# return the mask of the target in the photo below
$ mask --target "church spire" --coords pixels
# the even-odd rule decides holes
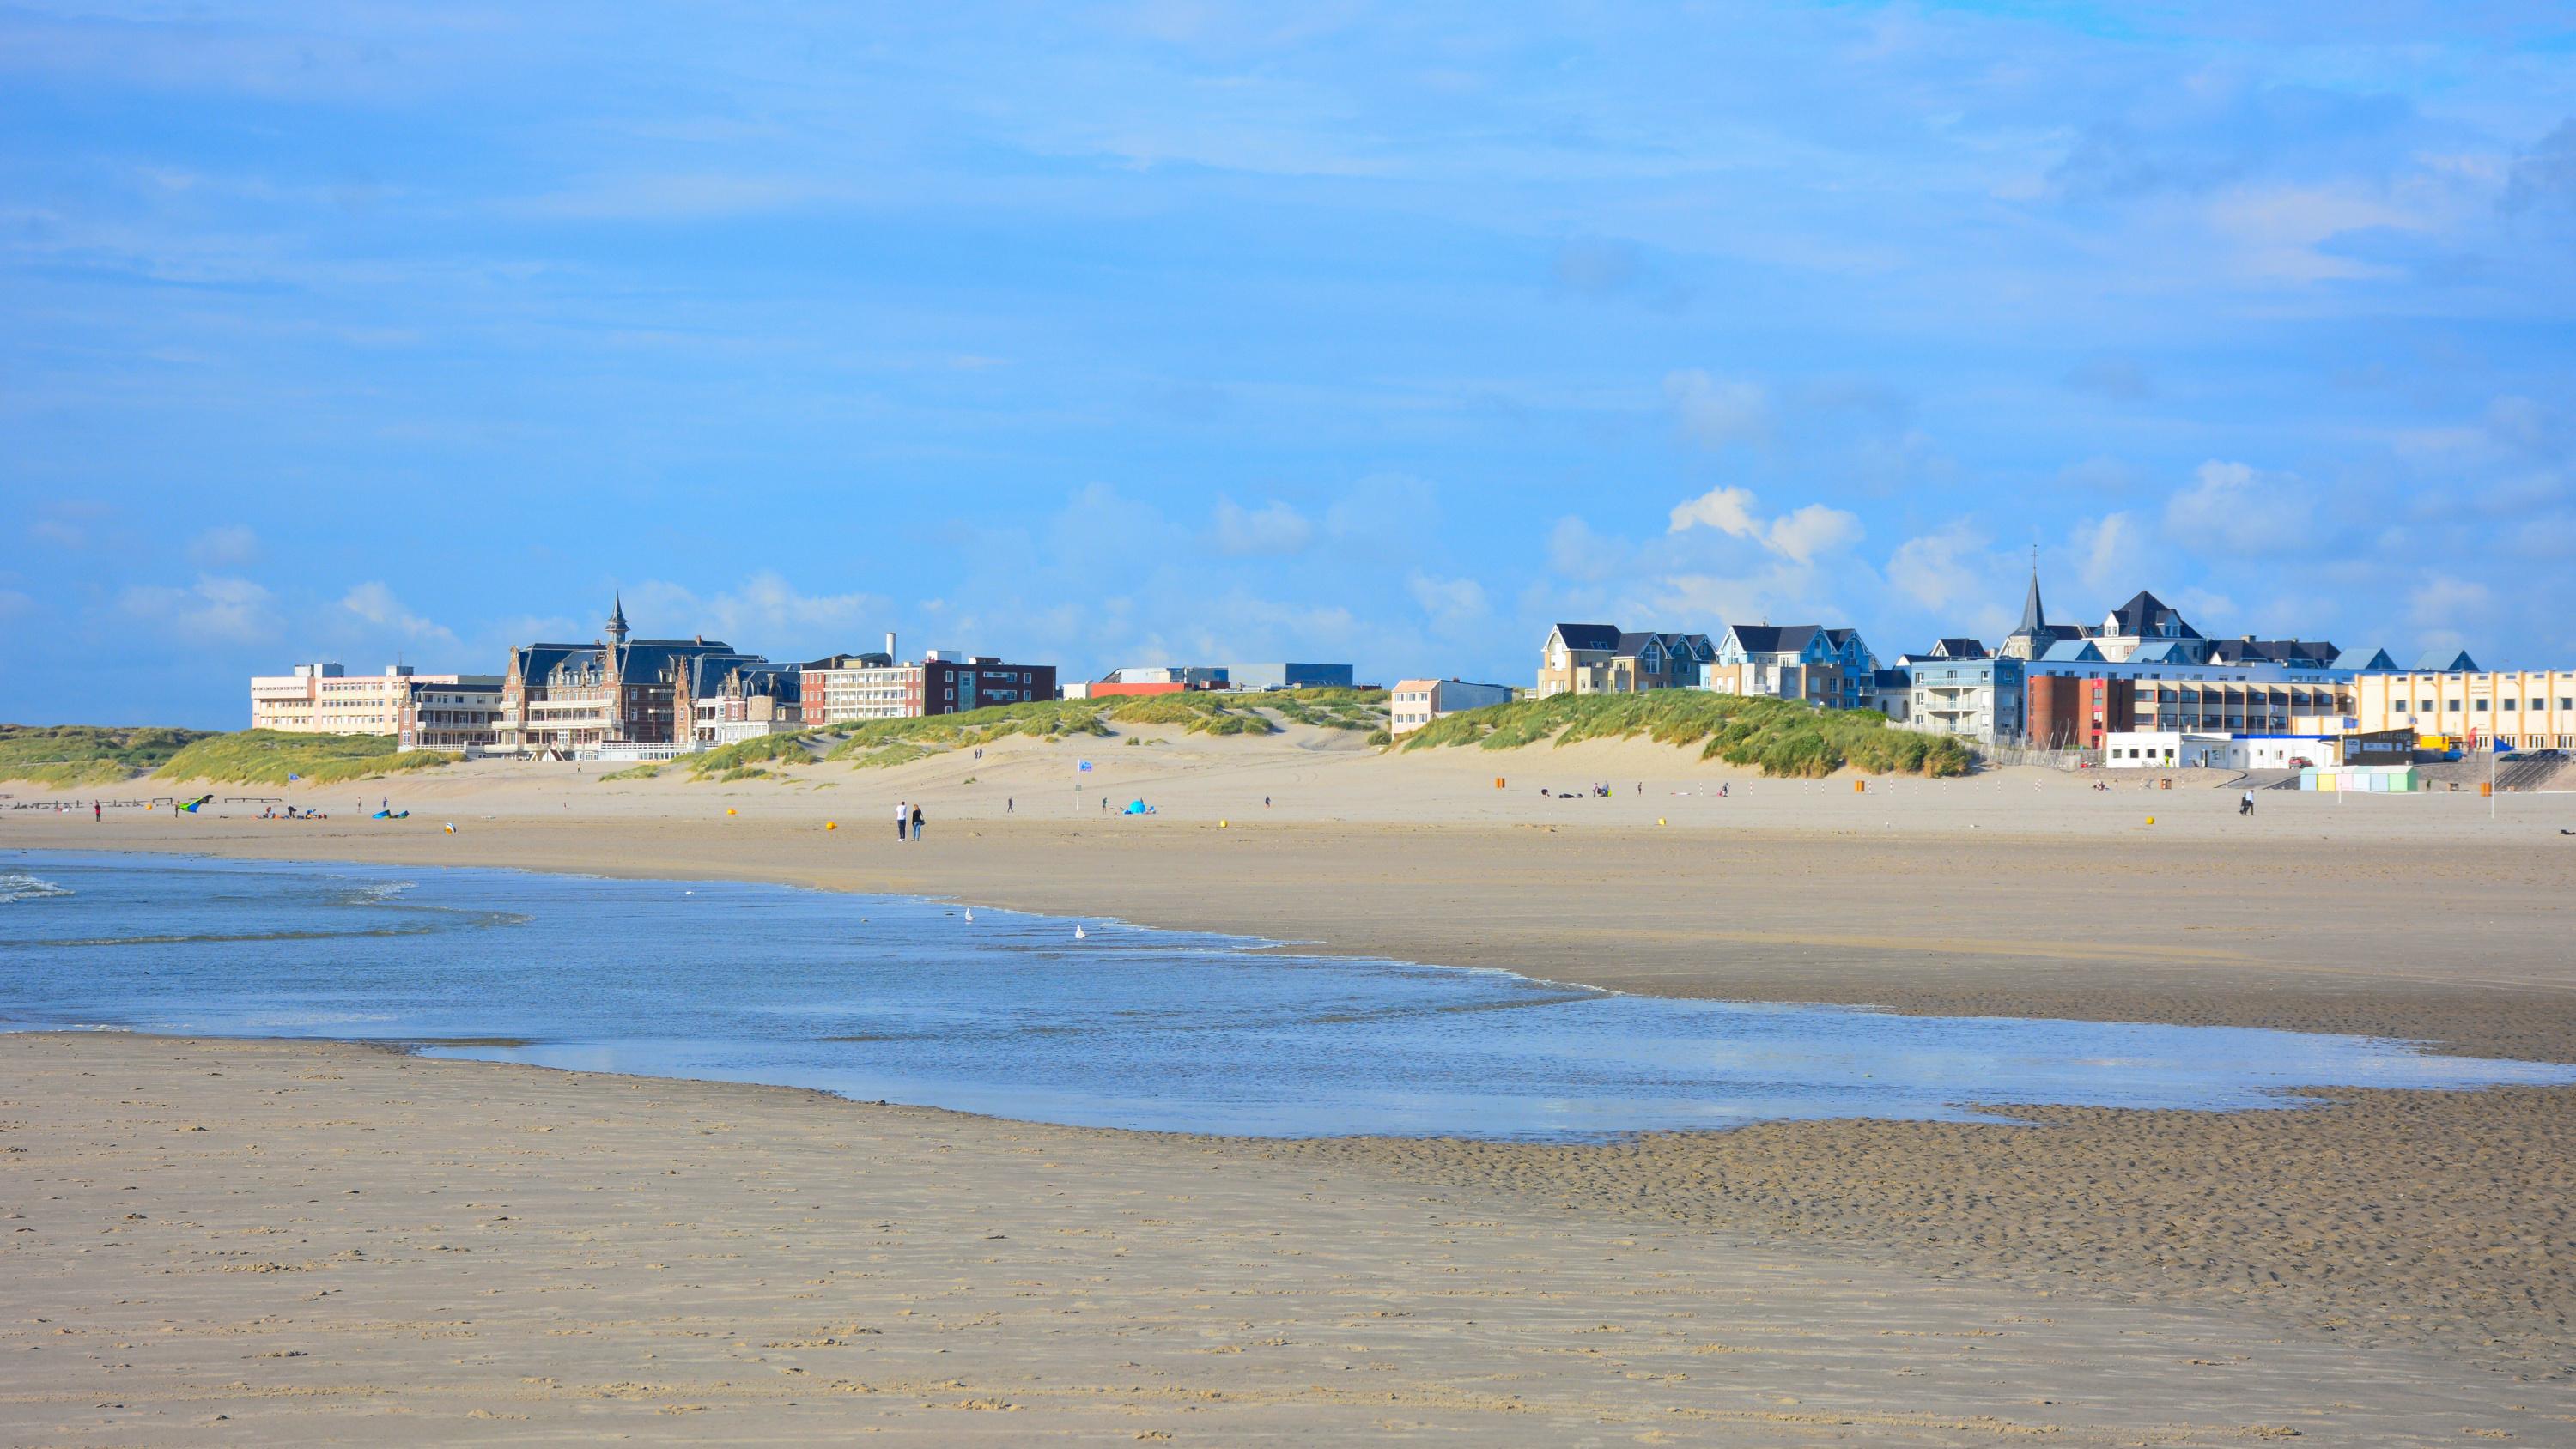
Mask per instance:
[[[2026,635],[2036,636],[2045,630],[2046,626],[2037,569],[2036,547],[2034,546],[2030,581],[2021,622],[2017,632]]]
[[[622,610],[622,591],[614,599],[611,615],[606,624],[606,633],[612,642],[622,645],[627,639],[629,632],[628,624]]]

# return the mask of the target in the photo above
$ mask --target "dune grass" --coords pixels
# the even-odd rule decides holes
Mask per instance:
[[[646,762],[596,777],[600,783],[628,780],[650,780],[658,777],[663,767],[660,763]]]
[[[1960,739],[1895,728],[1875,711],[1823,711],[1795,701],[1692,690],[1666,690],[1630,695],[1566,695],[1494,705],[1437,720],[1406,738],[1405,751],[1472,745],[1491,750],[1517,749],[1551,738],[1559,746],[1589,739],[1647,738],[1673,746],[1701,745],[1701,758],[1757,767],[1764,775],[1815,778],[1848,766],[1870,773],[1951,776],[1967,773],[1975,764],[1975,753]]]
[[[197,780],[218,783],[287,784],[290,773],[310,784],[329,784],[444,766],[459,756],[431,751],[398,752],[396,737],[385,735],[322,735],[250,730],[201,738],[178,750],[156,773],[158,777],[175,781]]]
[[[730,772],[752,766],[811,764],[816,759],[809,732],[756,736],[675,760],[673,766],[684,767],[697,779],[726,775]]]
[[[186,746],[213,732],[161,727],[36,726],[0,725],[0,779],[21,780],[60,789],[121,782],[161,767]]]

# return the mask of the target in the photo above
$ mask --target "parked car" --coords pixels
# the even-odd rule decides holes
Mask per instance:
[[[2301,755],[2288,758],[2287,767],[2297,769],[2315,768],[2314,761]]]

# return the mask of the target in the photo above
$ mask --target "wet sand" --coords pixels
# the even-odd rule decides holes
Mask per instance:
[[[1363,1160],[1263,1155],[1234,1142],[1037,1127],[760,1088],[425,1060],[351,1046],[50,1034],[0,1038],[9,1201],[1,1220],[0,1437],[14,1444],[643,1441],[876,1442],[943,1445],[1453,1441],[1484,1444],[2247,1444],[2298,1436],[2333,1445],[2449,1444],[2470,1435],[2559,1443],[2576,1427],[2576,1393],[2465,1367],[2451,1354],[2285,1329],[2262,1314],[2102,1301],[1965,1282],[1591,1208],[1572,1212],[1507,1191],[1415,1184]]]
[[[614,782],[523,766],[480,765],[389,786],[419,813],[397,828],[347,817],[355,786],[295,796],[341,814],[313,825],[133,812],[108,823],[0,811],[0,847],[96,846],[780,881],[1262,934],[1334,951],[1483,966],[1664,994],[1875,1004],[1912,1012],[2086,1017],[2368,1032],[2439,1040],[2449,1050],[2576,1060],[2576,857],[2556,829],[2576,825],[2576,799],[2510,799],[2492,825],[2473,796],[2353,801],[2269,794],[2250,823],[2205,779],[2153,794],[2013,771],[1975,782],[1757,782],[1641,745],[1384,761],[1325,737],[1002,749],[875,772],[828,768],[731,786]],[[2333,1396],[2359,1417],[2327,1440],[2359,1443],[2454,1390],[2482,1403],[2563,1407],[2576,1296],[2576,1232],[2566,1208],[2576,1091],[2355,1093],[2295,1114],[2044,1112],[2040,1128],[1891,1123],[1787,1124],[1594,1148],[1432,1143],[1191,1144],[1227,1171],[1284,1172],[1361,1213],[1423,1206],[1518,1223],[1532,1237],[1611,1233],[1769,1254],[1808,1273],[1882,1275],[1908,1307],[1984,1292],[2121,1325],[2179,1312],[2271,1344],[2246,1361],[2282,1373],[2315,1345],[2439,1371]],[[1088,794],[1152,798],[1148,820],[1076,812],[1064,784],[1076,749],[1121,775]],[[1621,780],[1613,799],[1555,801],[1487,778],[1541,763],[1565,781]],[[2125,1443],[2181,1391],[2149,1375],[2120,1390]],[[897,797],[925,802],[930,839],[900,846],[881,827]],[[1087,1167],[1169,1140],[1072,1133]],[[1280,1233],[1331,1233],[1301,1197],[1262,1219]],[[958,1144],[1042,1130],[949,1117]],[[1385,1286],[1435,1299],[1443,1279],[1416,1264]],[[1952,1431],[1914,1423],[1871,1431],[1906,1442],[1949,1442]],[[2093,1376],[2070,1361],[2038,1397],[2063,1397]],[[797,1097],[824,1120],[864,1110]],[[2568,1435],[2523,1424],[2526,1441]]]

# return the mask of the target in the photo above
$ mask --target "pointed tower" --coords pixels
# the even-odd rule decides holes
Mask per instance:
[[[2030,579],[2020,623],[1997,650],[2000,656],[2026,660],[2034,659],[2045,652],[2052,639],[2046,622],[2037,572],[2037,551],[2034,545]]]
[[[628,624],[622,610],[622,591],[614,600],[611,614],[605,626],[607,636],[610,642],[621,645],[626,641],[629,633]]]

